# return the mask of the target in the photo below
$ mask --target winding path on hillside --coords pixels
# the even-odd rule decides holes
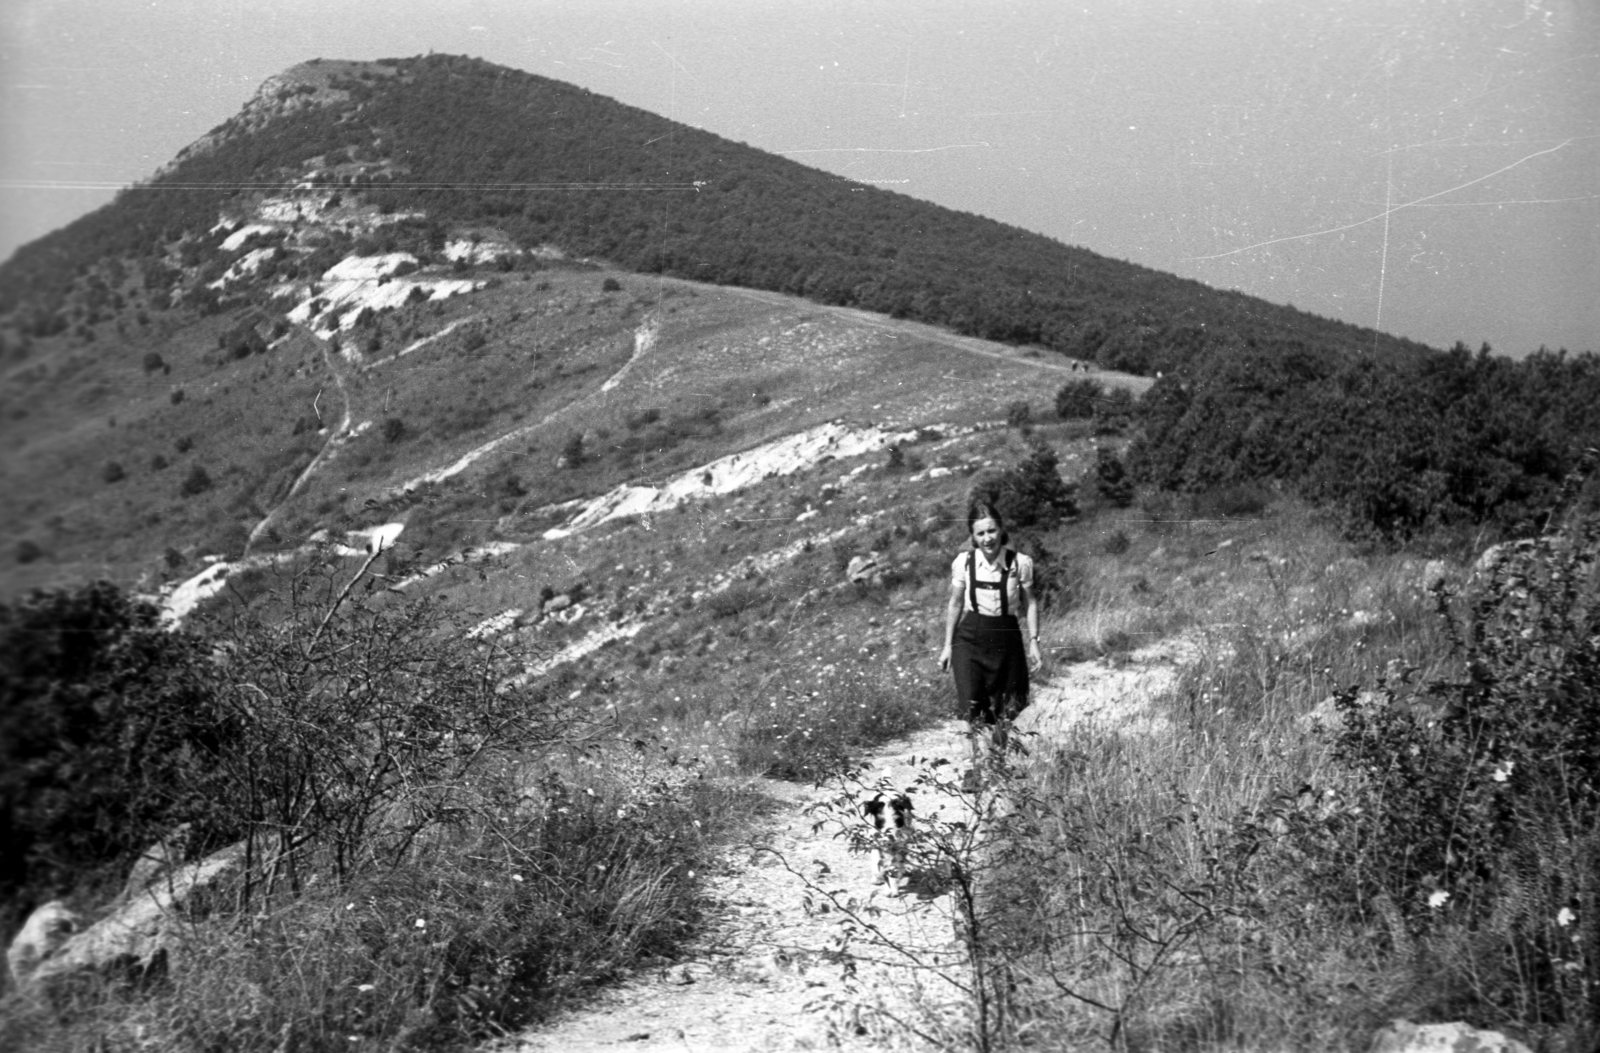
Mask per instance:
[[[308,328],[300,327],[307,337],[315,341],[332,376],[342,404],[342,417],[337,427],[330,429],[328,437],[314,458],[298,475],[282,498],[268,510],[250,533],[245,548],[246,555],[266,531],[281,509],[298,494],[312,477],[349,437],[352,424],[352,403],[343,377],[327,342],[320,339]]]
[[[837,822],[817,825],[824,809],[849,788],[837,780],[821,788],[757,779],[775,811],[759,830],[725,850],[717,873],[708,881],[709,921],[681,959],[646,968],[550,1023],[489,1047],[498,1053],[597,1053],[622,1050],[644,1053],[751,1053],[826,1048],[880,1050],[914,1045],[894,1020],[924,1022],[930,1014],[958,1022],[968,975],[956,936],[954,905],[948,893],[913,882],[897,897],[876,882],[876,859],[850,850]],[[1100,661],[1067,666],[1041,682],[1019,728],[1033,731],[1035,756],[1095,728],[1137,733],[1160,726],[1147,710],[1147,700],[1168,685],[1193,648],[1177,641],[1154,645],[1115,665]],[[968,765],[964,724],[942,723],[874,752],[854,786],[907,788],[922,774],[955,781]],[[925,784],[915,798],[921,820],[971,818],[971,796],[933,792]],[[855,926],[857,937],[845,943],[846,929]]]

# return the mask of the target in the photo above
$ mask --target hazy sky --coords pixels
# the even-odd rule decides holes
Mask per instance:
[[[1600,350],[1600,3],[1586,0],[1017,0],[1013,2],[646,0],[0,0],[0,256],[105,201],[238,110],[265,77],[312,57],[365,59],[458,52],[567,81],[801,162],[966,211],[979,213],[1108,255],[1447,347],[1458,339],[1516,355],[1542,346]]]

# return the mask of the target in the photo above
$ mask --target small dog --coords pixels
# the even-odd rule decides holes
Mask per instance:
[[[913,824],[913,804],[906,794],[897,794],[887,799],[881,793],[863,806],[863,812],[881,838],[877,861],[877,884],[889,884],[897,893],[905,874],[908,846]]]

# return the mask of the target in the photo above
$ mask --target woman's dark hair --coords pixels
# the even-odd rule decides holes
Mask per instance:
[[[983,519],[993,519],[1000,532],[1000,540],[1002,545],[1009,545],[1009,536],[1002,517],[993,504],[986,501],[976,501],[970,505],[967,517],[967,526],[970,539],[976,523]]]

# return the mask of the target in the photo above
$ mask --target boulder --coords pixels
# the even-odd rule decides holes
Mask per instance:
[[[564,610],[572,606],[574,601],[569,594],[560,594],[545,601],[542,606],[543,613],[547,615]]]
[[[1399,1018],[1376,1035],[1372,1047],[1372,1053],[1532,1053],[1528,1046],[1497,1031],[1479,1030],[1461,1022],[1421,1025]]]
[[[42,961],[33,973],[33,981],[40,982],[73,974],[126,967],[138,973],[148,970],[180,943],[186,932],[180,909],[198,891],[216,887],[241,871],[246,854],[246,845],[242,841],[195,862],[172,868],[160,879],[125,899],[119,900],[110,913],[91,926],[68,937],[54,954]]]
[[[880,559],[879,553],[873,552],[866,555],[859,555],[851,558],[845,570],[846,580],[853,582],[868,581],[881,574]]]
[[[78,929],[81,919],[60,900],[51,900],[31,912],[21,929],[13,939],[7,951],[7,962],[13,989],[20,989],[31,982],[42,965],[51,959]]]

